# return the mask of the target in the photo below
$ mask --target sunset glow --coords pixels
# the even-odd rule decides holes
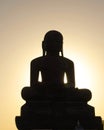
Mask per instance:
[[[104,0],[0,0],[0,37],[1,35],[0,42],[0,54],[1,52],[0,58],[1,62],[0,67],[1,76],[0,85],[0,100],[1,104],[0,109],[0,130],[17,130],[15,123],[15,116],[20,115],[20,111],[21,107],[25,102],[21,96],[21,91],[23,87],[30,85],[30,64],[31,60],[39,56],[42,56],[42,50],[41,46],[45,33],[50,30],[54,29],[59,31],[63,34],[64,40],[63,48],[64,50],[64,56],[70,59],[74,62],[76,87],[81,88],[87,88],[91,90],[93,96],[89,104],[95,107],[96,115],[101,116],[103,120],[104,118],[104,68],[104,10]]]

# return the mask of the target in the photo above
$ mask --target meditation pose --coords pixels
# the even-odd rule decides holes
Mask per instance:
[[[25,87],[22,91],[22,97],[25,99],[35,99],[37,96],[41,98],[47,97],[46,98],[50,97],[54,98],[57,97],[67,100],[72,100],[76,101],[78,100],[87,101],[91,99],[91,92],[87,89],[81,89],[75,88],[75,84],[74,67],[74,63],[70,60],[64,57],[63,54],[63,37],[61,33],[57,31],[54,30],[47,32],[42,43],[43,55],[43,56],[37,58],[33,60],[32,59],[31,66],[30,85],[30,87]],[[65,74],[67,82],[65,84],[64,80]],[[41,75],[41,80],[39,79],[39,75]]]
[[[39,83],[39,74],[41,74],[41,84],[45,85],[47,87],[54,85],[54,86],[61,85],[59,86],[65,85],[64,81],[64,77],[66,74],[67,86],[70,87],[75,87],[74,70],[74,65],[72,61],[68,59],[63,57],[63,37],[61,33],[57,31],[50,31],[47,33],[46,34],[42,43],[43,52],[43,56],[35,59],[31,62],[31,86],[34,87],[38,85]],[[61,57],[60,55],[61,52]]]
[[[21,116],[17,116],[16,119],[16,123],[18,130],[25,130],[46,129],[59,130],[59,129],[63,130],[68,129],[72,130],[79,129],[80,123],[84,129],[89,130],[103,130],[100,117],[95,117],[95,113],[93,107],[87,104],[87,103],[91,98],[91,94],[90,90],[86,89],[79,89],[75,87],[75,86],[74,63],[70,60],[64,57],[63,54],[63,37],[61,33],[57,31],[53,30],[48,32],[47,32],[42,43],[43,55],[43,56],[37,58],[31,61],[30,72],[30,87],[24,87],[22,90],[22,94],[21,92],[22,97],[26,102],[21,108]],[[64,80],[66,76],[66,83]]]

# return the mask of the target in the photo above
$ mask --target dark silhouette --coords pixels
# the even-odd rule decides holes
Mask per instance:
[[[64,79],[64,75],[66,72],[68,82],[67,84],[71,87],[75,87],[74,74],[74,66],[72,61],[63,57],[62,44],[63,46],[63,38],[61,34],[61,33],[54,31],[49,31],[45,36],[44,40],[42,44],[43,52],[43,56],[32,61],[31,64],[31,86],[36,86],[34,85],[38,84],[38,77],[39,71],[41,72],[42,76],[42,84],[43,84],[47,86],[52,85],[56,85],[54,86],[60,85],[62,86],[64,84],[63,79]],[[62,56],[59,56],[59,52],[61,52]]]
[[[86,89],[81,89],[75,88],[74,64],[71,60],[68,59],[63,56],[63,37],[61,33],[57,31],[54,30],[47,32],[42,43],[43,54],[44,55],[40,57],[33,60],[32,59],[31,66],[30,87],[27,87],[23,88],[22,93],[22,97],[25,101],[26,99],[26,104],[23,105],[21,109],[21,115],[20,117],[16,117],[16,124],[18,129],[21,130],[25,130],[40,129],[38,128],[45,129],[69,129],[73,130],[79,128],[79,123],[82,129],[90,129],[103,130],[102,124],[101,117],[95,117],[94,107],[91,106],[86,103],[91,99],[91,94],[90,90]],[[66,75],[67,82],[65,84],[64,80],[64,76]],[[41,82],[39,79],[39,75],[41,75]]]

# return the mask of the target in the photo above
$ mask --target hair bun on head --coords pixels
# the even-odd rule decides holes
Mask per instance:
[[[45,34],[43,44],[42,46],[45,51],[62,51],[62,49],[63,37],[61,33],[55,30],[50,30],[52,31],[49,31]]]

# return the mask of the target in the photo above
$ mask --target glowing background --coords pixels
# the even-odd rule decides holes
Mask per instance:
[[[25,103],[22,99],[20,94],[21,90],[24,86],[29,86],[30,61],[34,58],[38,57],[42,54],[41,47],[41,43],[43,39],[45,33],[49,30],[54,29],[58,30],[63,33],[64,39],[64,55],[74,61],[75,65],[76,83],[76,87],[83,88],[88,88],[92,91],[93,97],[89,104],[95,107],[95,111],[97,116],[101,116],[104,120],[104,0],[0,0],[0,63],[0,123],[0,130],[6,130],[8,129],[13,130],[17,130],[15,124],[14,120],[16,115],[20,115],[20,107]]]

